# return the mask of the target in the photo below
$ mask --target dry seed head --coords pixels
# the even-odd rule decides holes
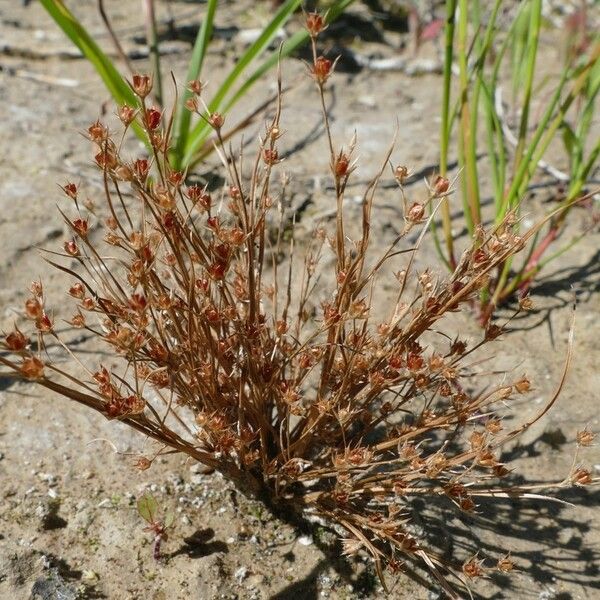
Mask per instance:
[[[76,200],[77,198],[77,194],[78,190],[76,184],[69,182],[68,181],[62,189],[69,198]]]
[[[347,154],[340,152],[336,158],[333,166],[333,170],[336,178],[341,178],[345,177],[349,174],[350,164],[350,160]]]
[[[519,300],[519,305],[522,310],[526,310],[528,311],[533,310],[534,306],[534,304],[529,295],[522,297]]]
[[[450,185],[450,183],[448,179],[438,174],[434,182],[434,191],[437,196],[440,196],[448,192]]]
[[[224,116],[217,112],[215,112],[209,115],[208,120],[209,124],[218,132],[223,126],[224,122]]]
[[[197,79],[196,80],[192,80],[188,82],[188,86],[187,87],[189,91],[198,96],[201,95],[203,89],[203,85],[201,81]]]
[[[44,312],[36,321],[35,325],[37,330],[43,333],[48,333],[52,331],[53,325],[52,321],[49,316]]]
[[[28,298],[25,303],[25,313],[28,318],[33,319],[37,319],[41,316],[43,312],[43,308],[41,302],[36,298]]]
[[[78,311],[78,312],[74,314],[69,322],[73,327],[77,328],[81,328],[85,327],[86,323],[85,318],[82,313]]]
[[[406,166],[398,165],[394,170],[394,176],[400,185],[403,186],[409,176],[409,170]]]
[[[583,430],[577,432],[576,439],[578,445],[587,447],[592,445],[595,437],[595,434],[587,428]]]
[[[146,470],[151,467],[152,462],[147,458],[143,456],[139,456],[135,461],[133,465],[138,470],[142,471]]]
[[[108,129],[97,120],[88,129],[88,133],[91,140],[99,144],[103,142],[107,139],[108,135]]]
[[[44,363],[38,358],[34,356],[30,356],[32,357],[25,358],[21,364],[20,371],[23,376],[28,379],[40,379],[44,377]]]
[[[277,150],[273,149],[265,148],[263,152],[263,159],[266,165],[271,166],[275,165],[279,162],[279,158]]]
[[[154,107],[146,109],[144,116],[145,123],[147,128],[152,131],[156,130],[159,126],[161,121],[162,116],[162,112],[157,107]]]
[[[332,61],[322,56],[316,57],[316,59],[312,68],[312,75],[313,77],[319,85],[323,85],[325,83],[332,73],[332,69],[333,65]]]
[[[499,571],[505,573],[510,573],[515,569],[515,565],[509,553],[507,555],[499,559],[497,563],[496,567]]]
[[[523,394],[529,392],[531,388],[531,384],[529,379],[525,376],[524,375],[521,379],[514,383],[514,387],[517,392],[521,394]]]
[[[581,467],[575,469],[571,477],[572,484],[579,486],[584,486],[593,483],[593,479],[589,470]]]
[[[198,102],[197,98],[193,97],[191,97],[186,99],[184,104],[187,110],[194,113],[198,112]]]
[[[484,575],[483,560],[477,558],[477,556],[475,556],[463,564],[462,571],[468,578],[473,579]]]
[[[149,75],[145,74],[134,74],[132,78],[132,87],[135,93],[142,99],[146,98],[150,93],[152,89],[152,79]]]
[[[120,120],[126,127],[130,125],[134,120],[137,113],[136,109],[128,105],[124,105],[119,108],[118,115]]]
[[[27,347],[28,341],[24,334],[17,328],[15,326],[15,330],[13,331],[5,337],[5,343],[7,347],[10,351],[17,352],[23,351]]]
[[[322,32],[327,28],[323,16],[316,12],[311,12],[306,15],[306,22],[305,20],[306,27],[311,37],[315,38]]]
[[[424,218],[425,212],[425,206],[417,202],[414,202],[410,207],[405,216],[406,220],[407,221],[412,224],[416,224],[422,222]]]

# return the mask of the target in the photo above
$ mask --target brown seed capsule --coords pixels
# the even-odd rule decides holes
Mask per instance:
[[[425,207],[421,204],[416,202],[412,204],[412,205],[407,212],[406,217],[407,221],[411,223],[418,223],[422,221],[425,213]]]
[[[528,392],[531,388],[530,380],[527,377],[523,376],[520,380],[514,383],[514,387],[518,393],[523,394]]]
[[[531,310],[534,308],[534,304],[530,297],[529,296],[525,296],[519,299],[519,305],[522,310]]]
[[[145,182],[149,171],[149,164],[147,159],[137,159],[134,164],[134,171],[137,177],[141,183]]]
[[[118,116],[122,123],[127,127],[132,123],[135,118],[137,112],[132,106],[124,105],[119,108]]]
[[[85,295],[85,291],[84,286],[79,282],[74,283],[69,289],[69,294],[73,297],[78,299],[82,299]]]
[[[306,15],[306,28],[312,38],[316,38],[320,33],[326,29],[325,22],[323,18],[319,13],[315,12],[311,12]]]
[[[139,456],[135,461],[133,465],[134,467],[135,468],[142,471],[146,470],[151,467],[152,462],[147,458],[143,456]]]
[[[93,142],[100,143],[104,141],[108,135],[108,129],[97,120],[96,122],[91,125],[88,129],[88,133],[90,138]]]
[[[332,61],[320,55],[315,61],[312,70],[312,74],[315,80],[321,85],[325,83],[330,76],[332,72],[332,68],[333,64]]]
[[[63,247],[66,253],[71,256],[75,257],[79,255],[79,250],[75,240],[69,240],[64,243]]]
[[[132,87],[134,91],[139,97],[143,99],[151,92],[152,88],[152,79],[149,75],[141,74],[134,74],[132,78]]]
[[[77,328],[81,328],[85,327],[86,323],[85,318],[81,312],[76,312],[71,319],[70,323],[73,327]]]
[[[79,236],[83,238],[87,236],[89,228],[88,222],[84,219],[79,218],[72,221],[72,226]]]
[[[118,162],[116,156],[112,151],[108,149],[104,149],[95,155],[96,162],[100,168],[109,170],[113,169],[117,166]]]
[[[345,153],[341,152],[336,158],[334,165],[334,173],[336,177],[340,178],[344,177],[349,174],[349,168],[350,164],[349,157]]]
[[[589,470],[580,467],[575,470],[571,476],[571,480],[575,485],[582,486],[588,485],[592,483],[593,479],[589,471]]]
[[[75,184],[71,182],[67,182],[63,188],[62,188],[66,195],[72,199],[75,200],[77,199],[77,192],[78,192],[76,184]]]
[[[578,431],[576,436],[577,444],[581,446],[592,446],[595,436],[595,434],[587,428],[581,431]]]
[[[18,352],[23,350],[26,348],[28,341],[24,334],[17,328],[5,337],[5,342],[8,349],[14,352]]]
[[[145,115],[145,123],[148,129],[152,131],[157,129],[161,121],[162,113],[158,108],[153,107],[146,110]]]
[[[402,185],[405,183],[409,175],[409,170],[406,166],[398,165],[394,171],[394,175],[399,184]]]
[[[28,298],[25,303],[25,312],[27,317],[31,319],[35,319],[39,318],[42,314],[43,310],[42,305],[38,299],[34,298]]]
[[[201,81],[197,79],[196,80],[192,80],[188,82],[188,86],[187,87],[189,91],[196,95],[200,95],[203,89],[203,85]]]
[[[448,191],[450,184],[448,179],[438,174],[434,182],[434,190],[436,195],[440,195],[444,194]]]
[[[263,152],[263,159],[266,165],[272,166],[276,164],[279,160],[278,153],[276,149],[270,149],[266,148]]]
[[[44,364],[38,357],[33,356],[25,359],[21,365],[20,370],[21,374],[28,379],[39,379],[43,378],[44,374]]]
[[[220,130],[223,126],[224,122],[224,116],[217,112],[214,112],[209,116],[208,121],[211,126],[216,130]]]
[[[514,563],[510,557],[510,554],[507,555],[499,559],[497,563],[497,569],[504,573],[509,573],[513,571],[515,567]]]
[[[36,321],[36,327],[40,332],[44,333],[48,333],[52,331],[53,325],[52,321],[47,314],[43,313]]]
[[[474,557],[468,561],[463,564],[462,570],[465,575],[471,579],[482,576],[484,572],[483,567],[483,561]]]

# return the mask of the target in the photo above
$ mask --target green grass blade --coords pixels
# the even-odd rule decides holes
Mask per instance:
[[[40,2],[55,22],[79,49],[95,68],[108,90],[119,105],[127,104],[134,107],[138,106],[137,98],[130,87],[117,70],[112,62],[99,47],[85,29],[60,0],[40,0]]]
[[[218,111],[224,112],[230,108],[246,94],[250,88],[270,69],[277,65],[279,58],[287,56],[297,48],[308,40],[308,34],[303,30],[296,33],[284,44],[281,53],[273,52],[248,78],[230,99],[224,104],[224,100],[233,88],[236,82],[253,60],[259,56],[271,43],[280,27],[288,20],[301,3],[301,0],[289,0],[284,3],[261,35],[251,47],[244,53],[208,105],[210,112]],[[205,121],[201,120],[196,124],[188,138],[184,153],[183,164],[188,165],[192,163],[194,155],[202,146],[211,132],[211,128]],[[351,4],[354,0],[336,0],[329,9],[327,13],[327,22],[331,22],[341,14],[345,8]]]
[[[63,3],[58,0],[39,0],[42,5],[54,21],[93,66],[103,81],[105,86],[119,106],[126,104],[133,107],[139,107],[139,102],[129,85],[116,68],[113,63],[99,47],[87,31]],[[140,139],[147,144],[148,140],[139,124],[133,123],[132,128]]]
[[[212,35],[215,14],[218,2],[218,0],[209,0],[207,6],[206,12],[199,31],[196,38],[186,77],[186,83],[199,78],[201,73],[202,67]],[[176,111],[173,132],[173,138],[174,158],[176,163],[180,162],[183,156],[183,151],[186,145],[190,128],[191,112],[185,108],[185,104],[188,99],[192,97],[192,93],[186,88],[179,101]],[[176,168],[181,167],[177,163]]]
[[[280,28],[300,5],[302,0],[287,0],[279,9],[271,21],[263,30],[258,38],[239,59],[208,105],[210,112],[217,111],[226,96],[231,90],[238,79],[254,59],[266,49],[275,37]],[[185,147],[184,156],[184,164],[188,163],[193,155],[202,144],[206,136],[202,134],[206,124],[201,120],[192,130]]]
[[[279,59],[287,56],[303,44],[307,42],[309,38],[308,32],[304,28],[297,32],[283,45],[281,54],[274,53],[254,71],[241,87],[237,90],[235,94],[226,104],[224,110],[231,108],[240,98],[244,96],[252,85],[262,77],[265,73],[276,65]],[[338,0],[327,10],[326,22],[329,23],[336,19],[354,0]]]

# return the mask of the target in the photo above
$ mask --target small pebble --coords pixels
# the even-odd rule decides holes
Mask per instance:
[[[301,545],[305,546],[309,546],[313,544],[313,540],[311,536],[299,536],[298,541]]]

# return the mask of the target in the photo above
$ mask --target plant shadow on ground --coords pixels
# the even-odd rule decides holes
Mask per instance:
[[[168,554],[165,554],[165,558],[170,559],[180,555],[186,555],[191,558],[200,558],[208,556],[214,553],[228,553],[228,547],[226,543],[218,540],[213,540],[215,533],[212,527],[195,531],[191,536],[184,538],[184,544],[178,549]]]
[[[584,537],[590,530],[590,525],[579,518],[568,514],[572,507],[545,500],[479,499],[477,515],[464,513],[459,520],[444,498],[432,497],[426,501],[418,499],[411,502],[414,526],[424,528],[431,548],[439,552],[446,560],[451,561],[454,553],[466,559],[478,553],[490,570],[483,592],[477,590],[478,584],[470,592],[474,600],[502,600],[509,593],[515,596],[530,590],[531,583],[525,588],[518,573],[524,573],[537,590],[558,586],[562,583],[574,583],[600,592],[600,549],[585,544]],[[283,590],[271,596],[269,600],[291,600],[301,597],[307,600],[316,600],[320,597],[319,576],[331,568],[348,584],[352,585],[352,593],[364,598],[380,597],[377,577],[370,567],[358,574],[350,560],[341,556],[341,543],[325,544],[314,535],[315,544],[326,556],[301,580],[292,583]],[[600,491],[591,491],[581,488],[571,488],[560,492],[560,500],[579,506],[596,506],[600,501]],[[428,574],[421,567],[407,566],[404,574],[410,579],[434,592],[440,593]],[[495,570],[491,559],[499,559],[509,552],[516,565],[515,574],[504,574]],[[572,596],[567,593],[552,596],[558,600],[572,600]],[[395,598],[394,581],[392,576],[387,575],[387,581]],[[294,557],[291,551],[289,559],[293,563]],[[446,547],[440,547],[440,539]],[[514,478],[513,485],[520,481]]]
[[[600,249],[583,266],[563,267],[546,276],[537,277],[531,291],[531,295],[534,302],[534,309],[528,313],[524,312],[515,317],[506,331],[529,331],[533,330],[546,323],[550,331],[552,347],[554,344],[554,338],[550,316],[556,310],[563,309],[576,300],[581,301],[588,301],[593,294],[600,291]],[[513,301],[496,312],[496,316],[507,317],[515,311],[517,304]],[[536,297],[542,298],[541,306],[536,306]]]

